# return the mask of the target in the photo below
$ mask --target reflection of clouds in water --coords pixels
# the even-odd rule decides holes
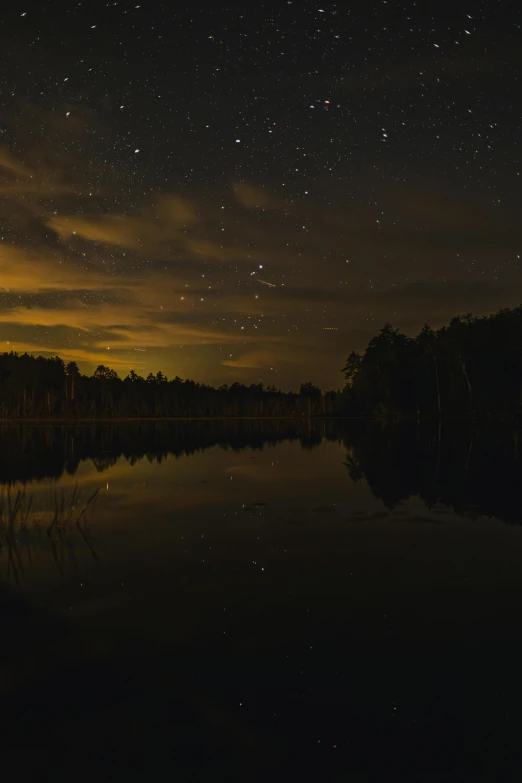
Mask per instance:
[[[277,470],[275,465],[268,467],[263,465],[251,464],[244,464],[242,465],[233,465],[226,468],[226,472],[231,476],[258,483],[270,482],[269,483],[284,481],[286,477],[281,470]]]
[[[456,426],[444,434],[440,447],[436,447],[437,432],[407,424],[382,429],[370,422],[354,421],[214,421],[117,423],[112,425],[5,427],[0,430],[0,481],[19,486],[22,478],[36,498],[51,494],[56,486],[71,491],[76,484],[86,494],[99,488],[104,500],[103,522],[133,524],[157,511],[162,514],[213,512],[262,500],[315,508],[345,503],[347,513],[358,497],[368,512],[388,507],[396,517],[404,513],[428,516],[456,513],[477,518],[484,514],[514,521],[521,518],[520,498],[517,489],[520,479],[513,434],[498,428],[478,434]],[[474,439],[482,448],[469,448]]]
[[[345,505],[350,505],[352,495],[369,494],[363,485],[357,487],[347,480],[343,463],[344,448],[338,443],[324,443],[322,447],[311,451],[302,449],[299,441],[278,443],[270,448],[238,451],[217,446],[180,459],[170,456],[160,462],[144,458],[132,464],[123,457],[101,474],[90,460],[81,463],[74,477],[65,474],[56,482],[32,482],[31,487],[39,506],[50,501],[54,489],[70,492],[76,483],[83,498],[96,489],[100,489],[96,512],[92,520],[92,529],[114,556],[116,549],[109,541],[109,534],[118,536],[118,547],[126,552],[131,544],[129,533],[147,547],[159,534],[158,546],[162,547],[160,530],[170,529],[174,531],[191,520],[196,526],[209,523],[217,530],[232,523],[243,526],[247,520],[256,519],[280,524],[290,517],[303,518],[323,502],[325,494],[330,492],[333,482]],[[370,496],[366,500],[372,505],[379,505]]]
[[[270,444],[276,444],[288,439],[302,438],[302,444],[310,434],[310,425],[303,422],[273,421],[266,419],[262,421],[239,420],[225,421],[221,420],[133,422],[71,426],[50,425],[6,426],[0,430],[0,484],[48,478],[58,478],[64,474],[75,475],[82,463],[89,462],[89,471],[102,473],[114,467],[122,456],[132,465],[145,461],[163,463],[167,457],[175,459],[200,452],[217,445],[226,453],[237,453],[254,453]],[[180,459],[179,463],[182,467],[186,462]]]

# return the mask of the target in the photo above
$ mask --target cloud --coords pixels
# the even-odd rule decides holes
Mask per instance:
[[[100,268],[91,263],[82,263],[75,257],[69,257],[56,250],[40,246],[28,249],[0,243],[0,294],[38,294],[55,292],[61,294],[75,290],[87,292],[110,292],[113,296],[116,283],[122,297],[125,291],[134,289],[142,282],[138,276],[129,275],[117,280],[102,267]]]
[[[225,261],[226,257],[231,261],[231,255],[225,254],[225,250],[223,245],[207,239],[193,237],[189,237],[184,240],[185,247],[190,253],[208,259],[220,261]]]
[[[278,196],[274,194],[262,187],[257,186],[244,182],[235,182],[233,185],[234,193],[237,200],[241,205],[250,210],[268,210],[281,209],[285,207],[285,201]]]
[[[77,289],[63,290],[51,288],[40,291],[25,291],[0,289],[0,311],[12,308],[25,308],[29,309],[36,308],[46,309],[54,311],[67,306],[72,302],[77,302],[79,306],[91,306],[105,304],[116,306],[123,304],[122,291],[114,289],[93,290],[85,289]]]
[[[43,157],[32,163],[21,159],[15,155],[4,145],[0,145],[0,194],[13,199],[23,196],[33,195],[39,198],[46,198],[75,193],[76,188],[68,176],[67,166],[59,166],[56,158],[46,163]]]
[[[211,239],[195,237],[188,237],[183,240],[183,247],[189,254],[206,261],[218,261],[222,263],[246,262],[254,264],[265,263],[271,258],[276,259],[280,262],[282,257],[286,260],[291,260],[291,254],[286,249],[279,246],[273,249],[266,242],[266,248],[254,247],[252,242],[245,236],[242,242],[240,236],[236,244],[229,242],[221,242]],[[245,227],[236,227],[235,231],[240,235],[243,229],[247,235],[249,230]]]
[[[282,354],[268,349],[260,349],[243,353],[236,357],[229,357],[223,360],[222,364],[227,367],[239,369],[257,369],[273,371],[276,366],[280,363],[283,358]],[[284,362],[293,361],[284,355]]]
[[[84,217],[80,215],[54,216],[47,221],[49,227],[63,239],[68,239],[75,235],[91,241],[143,251],[160,248],[164,243],[182,239],[181,230],[198,222],[198,213],[194,204],[187,199],[178,196],[171,195],[167,196],[158,196],[153,206],[144,206],[138,215],[107,214]]]
[[[28,167],[14,156],[5,146],[0,146],[0,169],[4,169],[4,172],[8,172],[18,178],[27,178],[31,177],[33,173],[29,167]]]

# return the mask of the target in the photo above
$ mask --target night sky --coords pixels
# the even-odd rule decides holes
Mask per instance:
[[[294,2],[221,4],[134,2],[86,3],[37,2],[1,12],[0,217],[0,351],[12,349],[77,361],[84,373],[103,363],[126,375],[131,367],[141,374],[158,371],[211,383],[258,382],[289,388],[308,378],[322,386],[342,386],[341,368],[349,351],[362,349],[387,320],[412,335],[426,322],[437,329],[458,313],[487,313],[522,302],[521,177],[521,18],[516,3],[498,2],[444,2]]]

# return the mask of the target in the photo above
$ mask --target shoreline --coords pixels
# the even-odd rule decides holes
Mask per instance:
[[[151,422],[174,421],[267,421],[282,420],[286,421],[312,421],[335,420],[366,420],[362,417],[336,416],[297,416],[220,416],[198,417],[103,417],[89,418],[85,417],[51,418],[30,418],[26,417],[12,418],[0,418],[0,426],[11,423],[66,424],[84,423],[89,424],[121,422],[125,423],[142,421]]]
[[[0,427],[15,424],[66,424],[70,425],[79,424],[89,425],[104,424],[142,422],[170,422],[174,421],[185,422],[216,421],[228,422],[239,421],[293,421],[297,422],[354,421],[380,424],[384,426],[406,424],[439,424],[439,419],[435,417],[418,418],[414,417],[383,417],[379,416],[297,415],[291,416],[190,416],[122,417],[118,416],[84,417],[34,417],[0,417]],[[522,423],[520,413],[502,414],[496,416],[492,413],[474,417],[450,417],[440,419],[440,423],[458,422],[472,424],[491,423],[517,425]]]

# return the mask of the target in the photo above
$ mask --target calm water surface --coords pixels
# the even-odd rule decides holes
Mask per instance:
[[[3,501],[0,566],[3,637],[0,654],[1,738],[18,773],[78,780],[106,779],[253,780],[311,775],[327,780],[380,780],[399,771],[403,780],[520,780],[522,609],[522,474],[517,433],[492,427],[480,432],[447,426],[440,443],[435,432],[410,425],[389,431],[360,423],[247,421],[66,426],[41,426],[0,428],[0,478]],[[9,529],[8,516],[20,490],[25,511]],[[69,521],[66,510],[75,491],[81,496]],[[77,526],[75,520],[96,489],[98,494]]]

